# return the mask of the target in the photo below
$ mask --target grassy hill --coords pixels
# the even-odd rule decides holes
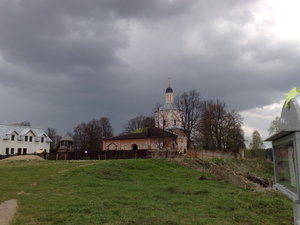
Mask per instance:
[[[219,179],[209,173],[197,168],[193,161],[178,162],[173,160],[115,160],[112,161],[0,161],[0,202],[10,199],[17,199],[19,203],[19,209],[13,224],[149,224],[220,224],[224,225],[241,224],[265,224],[280,225],[292,223],[292,210],[290,200],[275,191],[255,191],[242,188]],[[256,161],[218,160],[213,163],[226,165],[251,171],[261,176],[272,176],[271,166],[267,165],[264,173],[257,169]],[[207,178],[200,180],[201,176]]]

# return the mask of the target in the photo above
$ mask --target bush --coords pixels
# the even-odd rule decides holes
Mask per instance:
[[[268,149],[246,149],[245,152],[245,158],[253,159],[254,158],[260,158],[269,159],[270,157],[270,153]]]

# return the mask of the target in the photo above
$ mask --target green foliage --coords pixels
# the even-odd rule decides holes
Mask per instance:
[[[250,159],[258,158],[262,159],[266,159],[269,153],[268,152],[266,149],[246,149],[244,153],[245,153],[245,158]]]
[[[253,150],[263,149],[264,148],[263,141],[261,137],[259,132],[256,129],[252,134],[252,140],[250,144],[250,149]]]
[[[135,117],[129,120],[126,126],[125,125],[125,129],[123,133],[123,134],[134,133],[136,130],[143,129],[146,127],[155,127],[155,121],[153,117],[143,116],[145,115],[141,115],[136,117]]]
[[[245,190],[216,179],[209,174],[197,171],[183,166],[173,161],[163,160],[115,160],[111,161],[37,161],[30,162],[22,161],[0,161],[0,202],[14,198],[18,200],[19,204],[18,212],[13,224],[141,224],[234,224],[247,224],[251,225],[262,224],[284,225],[292,223],[292,213],[291,204],[288,199],[274,191],[256,192]],[[245,163],[241,161],[224,161],[218,160],[219,163]],[[198,179],[201,175],[208,177],[207,181]]]
[[[133,133],[143,133],[147,131],[147,128],[141,128],[134,130]]]
[[[270,135],[278,133],[280,130],[280,117],[276,116],[274,120],[272,121],[268,130],[268,131]]]

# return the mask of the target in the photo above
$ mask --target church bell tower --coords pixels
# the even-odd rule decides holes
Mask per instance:
[[[168,78],[168,88],[166,89],[165,98],[165,104],[173,104],[174,102],[173,91],[171,87],[170,86],[170,78]]]
[[[182,129],[182,123],[181,121],[182,117],[182,113],[174,103],[173,89],[171,88],[170,83],[170,77],[168,81],[168,86],[165,92],[165,104],[160,107],[156,113],[155,111],[155,121],[156,127],[163,129],[171,130],[178,129]]]

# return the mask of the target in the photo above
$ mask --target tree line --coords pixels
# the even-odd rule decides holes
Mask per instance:
[[[271,153],[270,149],[266,149],[264,143],[263,139],[261,136],[261,135],[258,130],[254,130],[252,133],[251,140],[250,140],[248,148],[249,152],[249,156],[254,158],[261,157],[265,157],[265,156],[267,152],[271,155]],[[276,116],[271,122],[268,129],[268,132],[270,136],[279,132],[280,132],[280,117],[278,116]]]
[[[243,121],[242,117],[234,110],[229,111],[225,102],[218,100],[203,100],[199,92],[193,90],[180,94],[175,97],[175,104],[182,113],[181,116],[182,126],[186,133],[188,142],[188,148],[192,148],[210,150],[216,150],[238,154],[241,149],[246,149],[244,134],[242,129]],[[103,117],[99,119],[93,119],[86,123],[81,123],[75,126],[72,133],[68,133],[75,141],[75,150],[91,150],[93,151],[102,150],[102,139],[113,137],[113,130],[109,118]],[[154,109],[152,115],[148,116],[142,115],[137,116],[131,119],[124,125],[124,129],[120,134],[127,134],[143,128],[155,127],[154,113],[158,110],[160,105],[158,103]],[[248,147],[255,155],[258,150],[264,149],[263,141],[258,131],[254,130]],[[55,150],[59,147],[59,143],[62,137],[58,135],[56,129],[52,128],[47,128],[46,132],[53,141],[50,145],[50,149]],[[280,118],[276,117],[271,123],[268,130],[270,135],[276,133],[280,130]],[[30,126],[30,122],[24,121],[13,125]]]
[[[235,154],[238,154],[241,148],[245,148],[244,140],[244,134],[242,129],[243,119],[236,111],[229,111],[227,108],[226,103],[218,100],[203,100],[199,92],[193,90],[188,92],[185,92],[175,97],[175,104],[182,113],[181,116],[182,126],[186,133],[188,141],[188,148],[197,148],[209,150],[217,150],[225,152],[231,152]],[[140,115],[128,121],[128,122],[123,133],[129,133],[135,130],[147,127],[155,127],[154,116],[146,116]],[[154,112],[158,111],[159,105],[154,108]]]
[[[73,132],[67,134],[72,137],[75,142],[74,144],[75,150],[86,151],[97,151],[102,150],[102,139],[113,137],[113,130],[108,117],[103,117],[99,119],[93,119],[86,123],[81,123],[74,127]],[[53,142],[49,145],[51,150],[57,150],[59,147],[59,143],[62,137],[62,136],[58,135],[56,129],[52,128],[47,128],[46,132]]]
[[[174,103],[182,113],[181,116],[182,126],[186,133],[188,141],[188,148],[192,148],[210,150],[216,150],[238,154],[241,149],[246,149],[244,134],[242,129],[243,119],[238,112],[232,110],[228,110],[226,103],[219,100],[204,100],[198,91],[192,90],[178,95],[175,98]],[[93,119],[86,123],[81,123],[74,127],[73,132],[69,135],[74,138],[76,150],[102,150],[102,139],[113,137],[113,132],[109,118],[103,117],[99,119]],[[154,112],[158,111],[159,105],[156,105],[151,116],[140,115],[130,119],[124,126],[124,130],[119,134],[128,134],[142,128],[155,127]],[[249,145],[250,149],[263,149],[263,142],[257,130],[252,134],[252,139]],[[47,132],[50,138],[54,141],[51,145],[52,150],[57,148],[61,136],[57,135],[56,130],[52,128],[48,128]],[[268,132],[277,132],[278,128],[278,117],[271,124]]]

